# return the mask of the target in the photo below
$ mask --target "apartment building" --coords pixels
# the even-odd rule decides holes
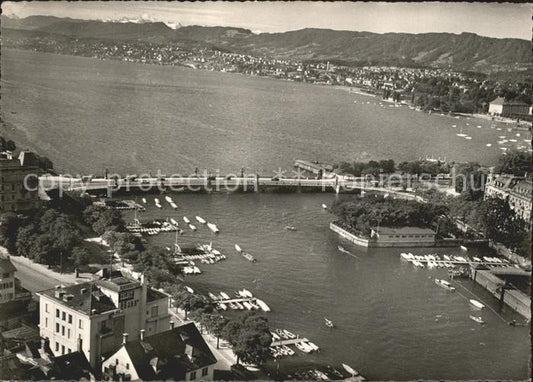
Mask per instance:
[[[13,211],[16,212],[33,209],[37,207],[38,199],[38,190],[37,192],[38,180],[36,177],[29,177],[26,182],[29,187],[25,187],[25,180],[28,175],[37,174],[38,169],[36,157],[32,152],[26,151],[22,151],[19,155],[18,159],[14,158],[11,152],[0,152],[0,213]]]

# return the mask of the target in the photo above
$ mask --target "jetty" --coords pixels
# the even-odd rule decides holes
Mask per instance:
[[[271,346],[293,345],[300,343],[310,342],[310,340],[306,338],[296,338],[292,339],[282,339],[275,341],[272,342]]]

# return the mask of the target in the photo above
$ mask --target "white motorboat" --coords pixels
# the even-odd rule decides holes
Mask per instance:
[[[218,227],[215,224],[211,223],[207,223],[208,228],[213,232],[216,233],[220,232],[219,231]]]
[[[282,349],[285,351],[286,355],[287,355],[291,356],[295,354],[295,352],[287,346],[286,345],[282,345]]]
[[[322,204],[322,208],[325,209],[327,209],[327,205],[326,204]]]
[[[239,310],[243,310],[246,308],[239,302],[235,302],[235,304]]]
[[[469,300],[472,305],[479,309],[481,309],[485,308],[485,305],[478,301],[474,299],[471,299]]]
[[[478,317],[470,315],[469,317],[474,321],[482,325],[485,324],[485,323],[482,318],[483,317],[476,316]]]
[[[174,218],[170,218],[170,221],[173,225],[178,226],[180,225],[178,223]]]
[[[242,302],[242,303],[247,310],[252,310],[253,308],[251,304],[250,304],[246,301]]]
[[[145,205],[147,202],[146,198],[143,197],[142,200],[142,201]]]
[[[280,338],[284,339],[288,339],[288,338],[284,332],[284,331],[280,329],[276,329],[275,331],[279,336]]]
[[[242,297],[253,298],[253,294],[248,290],[247,289],[243,289],[241,292]]]
[[[191,287],[187,286],[185,286],[185,289],[190,293],[194,293],[194,291]]]
[[[435,283],[439,286],[447,290],[451,291],[455,291],[455,289],[448,281],[440,279],[435,279]]]
[[[285,334],[287,338],[291,339],[295,339],[296,337],[297,336],[285,329],[283,331],[284,335]]]
[[[310,347],[305,344],[301,342],[297,343],[295,345],[296,348],[305,353],[309,353],[313,350]]]
[[[178,205],[176,203],[172,202],[170,204],[173,209],[177,209],[178,207]]]
[[[223,303],[219,303],[218,305],[222,310],[226,311],[227,309],[227,305]]]
[[[324,318],[326,326],[331,327],[329,328],[333,328],[334,326],[333,322],[330,320],[326,318]]]
[[[462,245],[460,246],[461,250],[466,251],[468,250],[466,246]]]
[[[155,203],[156,207],[161,209],[162,208],[161,204],[156,203],[156,205]]]
[[[241,253],[242,251],[241,247],[237,244],[235,244],[235,248],[237,252]]]
[[[218,297],[212,293],[210,291],[208,294],[211,299],[215,301],[218,300]]]
[[[319,347],[318,346],[311,342],[306,342],[308,343],[304,343],[308,346],[314,351],[318,351],[319,349]]]
[[[359,372],[348,365],[343,363],[342,364],[343,368],[349,373],[353,376],[355,376],[359,375]]]
[[[276,333],[271,331],[271,334],[274,341],[279,341],[281,339],[280,336]]]
[[[172,198],[169,196],[165,196],[165,199],[169,204],[173,202]]]
[[[190,220],[185,216],[184,215],[183,219],[185,223],[189,224],[190,222]]]
[[[156,204],[160,204],[160,200],[158,198],[154,198],[154,203]]]
[[[270,312],[271,310],[269,306],[262,300],[258,299],[256,299],[256,302],[259,307],[265,312]]]
[[[192,225],[194,224],[190,224],[188,225],[189,227],[192,231],[196,231],[197,230],[196,226]]]
[[[205,220],[201,217],[199,216],[197,216],[195,217],[198,222],[202,224],[206,224],[206,220]]]
[[[400,255],[402,259],[409,261],[410,259],[410,257],[405,253],[401,253]]]
[[[487,143],[486,145],[487,147],[491,147],[493,145],[491,143]]]
[[[220,292],[219,294],[221,295],[223,299],[229,300],[230,299],[229,295],[228,295],[224,292]]]

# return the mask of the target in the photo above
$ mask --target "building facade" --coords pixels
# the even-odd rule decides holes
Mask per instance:
[[[485,187],[485,199],[492,197],[497,197],[506,200],[519,217],[525,221],[529,228],[531,225],[531,215],[533,192],[533,183],[531,178],[521,177],[517,177],[510,175],[497,175],[491,177]]]
[[[92,366],[98,365],[103,354],[113,351],[122,343],[123,333],[131,333],[130,339],[134,341],[143,328],[149,336],[168,329],[169,313],[169,295],[148,288],[143,278],[139,281],[122,276],[117,276],[105,279],[63,287],[59,286],[38,293],[40,305],[40,336],[49,340],[51,349],[55,356],[66,354],[77,350],[83,351]]]
[[[15,275],[16,269],[8,257],[0,257],[0,304],[5,303],[11,301],[15,299],[16,291],[15,292],[16,282]]]
[[[380,227],[371,230],[371,239],[376,242],[376,246],[388,246],[392,247],[397,246],[430,246],[435,244],[436,238],[436,232],[430,229],[415,227]]]
[[[531,115],[531,106],[521,101],[505,101],[503,97],[499,97],[489,103],[489,114],[496,116],[511,117],[517,117]]]
[[[15,212],[29,210],[36,208],[38,201],[38,190],[37,192],[38,181],[37,177],[29,177],[26,184],[30,187],[25,187],[25,179],[27,175],[37,174],[38,169],[36,159],[34,153],[22,151],[16,160],[9,151],[0,153],[0,213],[9,212]]]

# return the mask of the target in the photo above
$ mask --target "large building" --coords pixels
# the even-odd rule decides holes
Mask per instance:
[[[436,232],[428,228],[410,227],[380,227],[378,228],[372,229],[371,236],[371,240],[375,241],[375,246],[384,247],[391,247],[422,246],[431,246],[435,244],[436,238]]]
[[[138,338],[143,329],[148,337],[168,329],[169,315],[169,296],[148,287],[143,276],[139,281],[119,274],[108,278],[65,287],[59,286],[38,293],[40,305],[40,335],[49,341],[51,349],[55,356],[66,354],[81,349],[93,367],[98,366],[102,356],[113,351],[121,344],[125,332],[133,342]]]
[[[162,380],[188,381],[199,380],[213,380],[214,367],[217,360],[202,337],[194,323],[189,323],[147,338],[141,337],[134,341],[124,341],[123,346],[106,359],[102,365],[102,373],[105,380],[141,381]]]
[[[503,97],[499,97],[489,103],[489,114],[496,116],[511,117],[519,117],[524,116],[531,115],[531,106],[522,101],[506,101]]]
[[[15,212],[33,209],[37,207],[38,199],[38,190],[37,192],[38,181],[36,177],[30,175],[37,174],[38,169],[36,157],[32,152],[22,151],[16,160],[10,152],[0,152],[0,214],[6,212]],[[25,187],[25,179],[28,175],[27,184],[30,187]]]
[[[0,257],[0,304],[8,302],[14,300],[16,292],[15,293],[16,282],[15,275],[16,269],[8,257]]]
[[[492,197],[498,197],[502,199],[507,200],[511,208],[525,221],[528,226],[530,226],[531,222],[532,197],[533,183],[531,178],[522,177],[518,177],[510,175],[497,175],[492,177],[491,177],[485,187],[485,199]]]

